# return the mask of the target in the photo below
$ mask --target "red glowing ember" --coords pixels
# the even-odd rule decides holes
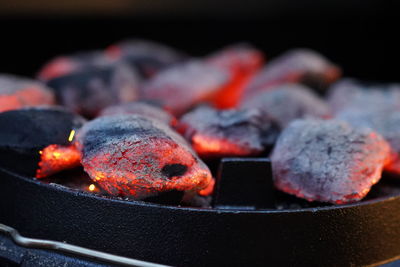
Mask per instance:
[[[140,199],[156,195],[161,192],[165,192],[173,190],[182,191],[199,191],[208,187],[212,180],[210,172],[206,165],[195,155],[184,139],[165,124],[137,115],[116,115],[98,118],[84,125],[77,136],[77,143],[82,155],[81,162],[85,170],[93,181],[97,182],[102,188],[112,195],[127,196]]]
[[[80,165],[80,152],[73,145],[69,147],[62,146],[56,145],[50,145],[39,152],[41,156],[41,159],[39,163],[39,168],[36,173],[36,178],[44,178],[49,176],[53,174],[66,169],[70,169],[76,167]]]
[[[37,81],[32,80],[12,75],[4,74],[0,74],[0,112],[11,110],[19,109],[24,107],[31,106],[51,105],[55,104],[55,99],[52,91],[43,84]]]
[[[259,154],[264,150],[263,143],[263,139],[270,129],[267,129],[268,122],[264,119],[259,111],[255,110],[225,110],[221,111],[208,107],[201,107],[184,115],[180,122],[180,130],[193,147],[200,157],[210,158],[211,157],[236,156],[246,156]]]
[[[210,56],[206,59],[208,63],[231,73],[231,80],[215,97],[214,103],[217,108],[232,108],[237,105],[242,96],[243,90],[249,80],[261,67],[264,62],[264,57],[262,52],[248,45],[243,44],[228,47]]]

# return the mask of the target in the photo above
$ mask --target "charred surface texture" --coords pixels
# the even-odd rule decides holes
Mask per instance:
[[[156,106],[145,102],[132,102],[130,103],[122,104],[108,107],[101,112],[99,116],[119,115],[128,114],[135,114],[140,115],[154,119],[158,120],[169,125],[173,126],[177,124],[175,117],[171,115],[171,114]]]
[[[283,128],[287,126],[293,120],[301,118],[326,118],[330,117],[330,111],[328,105],[308,88],[298,84],[287,84],[275,87],[271,90],[260,92],[245,100],[242,106],[243,108],[254,109],[258,109],[266,116],[274,120]]]
[[[113,195],[126,196],[140,199],[153,196],[163,192],[175,190],[182,191],[192,190],[198,191],[208,186],[212,178],[208,168],[194,153],[184,139],[165,124],[139,115],[117,115],[101,117],[86,124],[78,134],[77,141],[82,153],[82,165],[91,178],[98,183],[109,193]],[[188,169],[184,172],[175,173],[164,171],[171,166],[181,165]]]
[[[356,129],[343,122],[336,121],[298,120],[290,124],[282,133],[278,140],[271,157],[275,184],[277,188],[287,193],[312,201],[318,201],[329,202],[338,204],[352,202],[360,200],[368,193],[372,185],[378,182],[381,177],[382,170],[390,152],[390,147],[381,136],[369,129]]]
[[[13,75],[7,74],[0,74],[0,112],[18,109],[29,106],[51,105],[55,104],[55,98],[53,92],[41,82]]]
[[[190,61],[185,63],[177,65],[159,73],[153,78],[144,84],[141,92],[143,95],[143,99],[150,100],[160,100],[173,114],[178,116],[182,114],[186,111],[200,102],[210,100],[228,83],[230,78],[229,73],[221,69],[199,61]]]
[[[125,40],[110,46],[105,50],[108,57],[118,60],[122,60],[127,62],[137,70],[144,78],[148,78],[154,75],[158,72],[172,65],[186,60],[188,56],[181,52],[179,52],[167,46],[146,40],[136,39],[131,40]]]
[[[134,70],[125,64],[116,64],[116,65],[105,67],[92,67],[59,77],[48,81],[48,85],[53,88],[60,103],[69,109],[86,117],[95,117],[103,109],[111,105],[137,100],[138,95],[139,79]]]
[[[39,151],[50,144],[68,145],[68,138],[72,129],[77,129],[81,127],[84,122],[84,119],[65,110],[60,108],[28,108],[19,110],[5,112],[0,114],[0,126],[2,130],[0,132],[0,163],[2,167],[15,171],[15,172],[29,176],[34,176],[37,168],[40,157]]]
[[[323,89],[330,83],[336,80],[341,74],[341,70],[322,55],[314,51],[306,49],[295,49],[287,52],[269,62],[250,82],[245,91],[246,95],[251,95],[259,90],[263,90],[276,85],[289,82],[301,83],[302,82],[316,89]]]
[[[193,147],[200,156],[206,158],[211,158],[227,156],[247,156],[260,154],[264,149],[264,141],[271,141],[276,139],[278,130],[276,129],[271,121],[267,121],[258,110],[218,110],[208,107],[200,107],[186,114],[182,117],[179,128],[183,133],[186,139],[191,143]]]

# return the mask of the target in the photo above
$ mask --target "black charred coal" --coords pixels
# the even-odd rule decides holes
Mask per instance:
[[[226,158],[221,161],[219,173],[213,196],[213,207],[220,209],[236,209],[250,210],[270,208],[274,208],[275,204],[274,189],[272,177],[272,173],[270,160],[266,158],[259,158],[255,159],[247,158]]]
[[[330,110],[327,104],[321,99],[309,88],[298,84],[286,84],[277,86],[265,91],[257,93],[243,101],[242,107],[250,109],[258,109],[266,116],[274,120],[283,128],[285,127],[293,120],[301,118],[326,118],[330,117]]]
[[[97,116],[100,111],[106,107],[120,103],[128,102],[136,100],[138,96],[138,91],[140,80],[135,71],[126,64],[120,63],[106,67],[92,67],[77,71],[51,80],[46,83],[55,90],[58,101],[63,105],[74,112],[90,118]]]
[[[40,159],[39,151],[50,144],[68,145],[68,140],[71,130],[80,128],[85,121],[82,117],[60,108],[27,108],[25,109],[17,110],[0,113],[0,146],[0,165],[5,168],[15,171],[17,173],[29,176],[34,176]]]
[[[369,129],[356,129],[343,122],[331,120],[327,121],[317,120],[296,120],[287,127],[279,137],[271,157],[275,186],[285,192],[312,201],[319,201],[339,204],[357,201],[366,196],[372,186],[380,180],[383,168],[390,156],[390,148],[387,142],[377,133]]]

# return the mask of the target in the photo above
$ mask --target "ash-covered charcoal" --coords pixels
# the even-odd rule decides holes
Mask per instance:
[[[328,85],[340,77],[341,71],[339,67],[332,63],[322,55],[314,51],[307,49],[295,49],[287,52],[269,62],[250,82],[245,91],[245,95],[250,95],[261,90],[265,90],[271,87],[284,83],[292,82],[297,83],[303,83],[317,89],[324,89]]]
[[[104,66],[108,66],[114,63],[116,61],[106,56],[102,51],[90,51],[78,52],[70,55],[60,56],[52,59],[43,66],[39,71],[37,75],[37,78],[43,81],[48,81],[55,78],[67,75],[86,68],[95,66],[99,67]]]
[[[227,86],[217,94],[214,101],[214,105],[219,108],[233,108],[238,104],[242,96],[243,90],[248,81],[261,67],[264,62],[264,56],[262,52],[248,44],[237,44],[226,47],[207,57],[206,62],[231,73],[231,80]]]
[[[277,122],[281,128],[286,127],[293,120],[301,118],[329,118],[331,115],[328,105],[308,88],[302,85],[296,84],[287,84],[275,87],[271,90],[257,93],[243,102],[242,107],[250,109],[258,109],[266,116]]]
[[[50,80],[48,83],[49,86],[55,89],[56,95],[60,103],[69,109],[86,117],[91,118],[97,116],[100,111],[106,107],[120,103],[130,102],[137,100],[140,80],[134,70],[125,64],[116,64],[116,65],[105,67],[92,67]]]
[[[205,158],[216,158],[227,156],[247,156],[260,154],[264,149],[264,139],[270,142],[277,137],[278,131],[271,121],[267,121],[258,110],[217,110],[210,107],[200,107],[186,114],[182,117],[179,127],[184,136],[191,144],[200,157]]]
[[[84,125],[77,137],[77,144],[81,151],[82,157],[81,162],[85,170],[93,180],[97,182],[104,190],[113,195],[131,197],[137,199],[141,199],[157,195],[159,193],[171,191],[200,191],[208,186],[212,179],[209,169],[196,155],[184,139],[165,124],[139,115],[117,115],[98,118]]]
[[[328,102],[331,108],[334,113],[339,113],[346,109],[352,109],[370,111],[374,110],[379,111],[393,111],[395,110],[400,111],[400,84],[369,84],[360,82],[353,79],[346,78],[334,83],[329,90],[328,95]]]
[[[41,82],[17,76],[8,74],[0,74],[0,112],[11,110],[19,109],[25,107],[32,106],[51,105],[55,105],[55,98],[53,92]]]
[[[141,92],[144,100],[157,100],[161,101],[167,109],[177,116],[182,114],[189,109],[203,101],[209,101],[214,98],[219,91],[223,89],[225,85],[229,82],[230,77],[229,73],[221,69],[200,61],[189,61],[167,69],[159,73],[143,85]]]
[[[273,151],[271,158],[274,182],[277,188],[287,193],[312,201],[330,202],[336,204],[348,203],[360,200],[368,193],[372,185],[378,182],[381,177],[382,170],[390,155],[390,148],[388,144],[379,134],[369,129],[360,129],[354,128],[344,122],[332,120],[325,121],[321,120],[295,120],[280,135]]]
[[[140,115],[161,121],[171,126],[176,126],[177,122],[176,118],[171,114],[161,108],[149,103],[136,101],[137,102],[133,102],[122,104],[111,106],[103,110],[102,111],[99,116],[121,115],[124,114],[135,114]]]
[[[44,155],[39,152],[50,145],[55,145],[66,146],[70,144],[70,137],[72,131],[80,128],[85,121],[82,117],[60,108],[27,108],[23,109],[5,112],[0,114],[0,126],[2,130],[0,132],[0,165],[17,173],[34,177],[39,167],[39,163]]]
[[[188,58],[187,55],[167,46],[146,40],[136,39],[131,40],[125,40],[108,47],[105,52],[110,59],[117,60],[123,60],[129,62],[132,66],[136,68],[143,77],[147,78],[151,77],[161,70],[177,63],[182,62]]]
[[[354,108],[348,108],[337,114],[336,118],[347,122],[351,125],[356,128],[368,128],[372,129],[377,132],[384,137],[386,141],[390,144],[393,154],[393,161],[386,166],[385,165],[385,170],[394,174],[399,175],[400,173],[400,111],[390,111],[382,109],[378,110],[374,109],[362,110]]]

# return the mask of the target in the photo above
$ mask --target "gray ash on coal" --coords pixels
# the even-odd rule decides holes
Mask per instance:
[[[93,67],[82,70],[63,76],[48,81],[48,85],[55,89],[56,95],[60,103],[69,109],[86,117],[95,117],[100,111],[106,107],[120,103],[128,102],[136,100],[138,96],[138,91],[140,80],[133,69],[126,64],[116,64],[116,65],[105,67]]]
[[[377,84],[365,83],[352,79],[347,78],[339,81],[332,85],[328,93],[328,102],[333,112],[338,113],[346,109],[356,109],[368,112],[373,110],[382,111],[391,111],[395,110],[400,111],[400,84]]]
[[[245,90],[245,95],[251,95],[261,90],[287,82],[304,83],[317,89],[321,88],[322,89],[335,80],[341,75],[341,71],[339,67],[332,63],[322,55],[314,51],[307,49],[293,49],[271,60],[249,83]]]
[[[277,188],[287,193],[312,201],[318,201],[339,204],[361,200],[369,191],[372,185],[378,182],[381,177],[382,170],[390,155],[390,147],[380,135],[369,129],[356,129],[343,122],[332,120],[327,121],[315,120],[298,120],[291,123],[282,133],[277,142],[271,157],[274,181]]]
[[[69,137],[71,130],[80,128],[85,121],[83,118],[61,108],[27,108],[25,109],[16,110],[5,112],[0,114],[0,123],[2,131],[0,131],[0,161],[1,167],[9,169],[17,173],[30,176],[34,176],[37,169],[40,158],[39,151],[50,144],[69,145]]]
[[[17,109],[30,106],[52,105],[55,104],[55,98],[53,93],[51,89],[41,82],[26,78],[18,76],[7,74],[0,74],[0,112]]]
[[[165,124],[139,115],[116,115],[101,117],[87,123],[79,132],[76,139],[77,145],[81,151],[81,162],[85,170],[93,180],[100,184],[102,188],[112,195],[131,197],[137,199],[141,199],[154,196],[160,193],[171,191],[199,191],[207,187],[212,179],[209,169],[197,156],[182,137]],[[170,165],[185,165],[185,172],[179,173],[165,171]]]
[[[349,108],[349,109],[339,112],[336,116],[336,118],[347,122],[356,128],[369,128],[381,134],[390,145],[392,150],[393,156],[393,162],[384,167],[386,170],[394,174],[400,174],[400,161],[399,157],[400,149],[400,111],[387,111],[383,109],[379,110],[361,110]]]
[[[302,85],[296,84],[287,84],[275,87],[274,87],[266,91],[260,92],[245,100],[242,104],[242,108],[254,109],[258,109],[266,116],[277,122],[283,128],[287,126],[293,120],[301,118],[326,118],[330,117],[330,110],[327,104],[308,88]]]
[[[144,77],[148,79],[160,71],[175,64],[182,62],[189,57],[185,54],[165,45],[146,40],[136,39],[132,39],[130,40],[125,40],[112,45],[106,49],[106,54],[113,59],[126,61],[140,73]]]
[[[140,115],[154,119],[158,120],[172,126],[176,125],[176,121],[175,117],[161,108],[155,105],[146,102],[136,101],[137,102],[132,102],[111,106],[101,111],[100,116],[120,115],[127,114],[135,114]]]
[[[188,110],[201,102],[209,100],[219,92],[229,81],[230,77],[229,73],[224,71],[219,68],[204,63],[200,61],[192,60],[169,68],[159,73],[144,84],[141,91],[143,100],[157,100],[162,101],[163,105],[176,116],[181,115]]]
[[[211,158],[227,156],[243,156],[256,155],[263,152],[265,143],[269,145],[274,142],[277,137],[279,130],[277,126],[270,120],[265,117],[257,110],[217,110],[213,108],[204,106],[196,109],[184,115],[181,120],[179,127],[184,136],[192,145],[192,146],[201,157],[207,158]]]

